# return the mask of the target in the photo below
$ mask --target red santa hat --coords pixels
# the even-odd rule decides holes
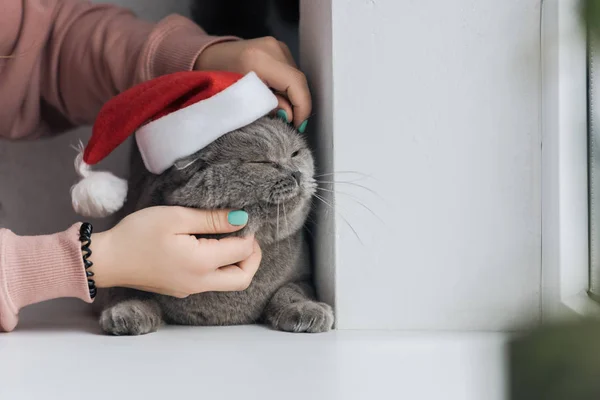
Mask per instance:
[[[195,71],[170,74],[140,84],[120,94],[107,102],[101,110],[94,125],[91,139],[76,159],[75,166],[81,180],[71,188],[72,205],[78,214],[90,217],[106,217],[123,207],[127,192],[127,182],[107,172],[91,170],[91,166],[101,161],[134,133],[145,166],[151,173],[160,174],[172,166],[177,160],[195,153],[223,135],[247,125],[266,115],[278,106],[277,98],[253,71],[245,76],[236,73]]]

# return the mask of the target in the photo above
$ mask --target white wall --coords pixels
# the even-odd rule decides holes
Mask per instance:
[[[301,33],[303,65],[315,83],[318,100],[319,135],[324,144],[331,136],[333,153],[329,160],[334,171],[356,171],[373,176],[356,182],[375,191],[381,198],[356,185],[336,184],[338,212],[335,216],[335,275],[328,287],[336,287],[338,329],[476,329],[495,330],[511,328],[526,318],[540,318],[540,259],[540,168],[541,146],[540,0],[458,0],[445,2],[434,0],[407,1],[389,0],[315,2],[304,0]],[[332,58],[327,57],[318,38],[332,42]],[[352,198],[358,199],[384,220],[382,224]],[[340,172],[336,180],[352,180],[360,176]],[[330,268],[331,263],[324,255],[320,260],[321,269]],[[350,223],[361,238],[362,245],[342,217]],[[330,4],[331,19],[324,20]]]

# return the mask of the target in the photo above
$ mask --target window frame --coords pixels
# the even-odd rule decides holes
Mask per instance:
[[[546,0],[541,3],[542,69],[542,220],[542,319],[546,320],[569,315],[591,315],[600,316],[600,305],[588,296],[590,259],[589,254],[588,112],[587,85],[588,58],[586,37],[580,25],[577,10],[578,0]]]

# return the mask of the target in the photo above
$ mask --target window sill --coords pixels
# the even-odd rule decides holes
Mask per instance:
[[[78,301],[60,300],[36,305],[23,310],[21,323],[14,332],[0,336],[0,399],[22,400],[35,399],[80,400],[84,393],[86,400],[121,398],[168,399],[189,398],[238,399],[242,398],[281,399],[396,399],[499,400],[504,399],[506,335],[491,332],[433,333],[383,331],[335,331],[324,334],[288,334],[257,326],[215,327],[185,327],[167,326],[155,333],[138,337],[108,337],[100,334],[97,320],[89,314],[88,306]]]

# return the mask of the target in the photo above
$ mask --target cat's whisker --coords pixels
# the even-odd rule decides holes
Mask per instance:
[[[309,234],[313,240],[315,239],[315,235],[314,234],[310,229],[309,227],[305,226],[304,228]]]
[[[353,226],[350,223],[339,210],[336,209],[333,205],[328,202],[321,196],[315,193],[314,196],[316,198],[322,202],[335,212],[338,213],[343,220],[353,232],[361,244],[362,245],[364,245],[364,243]]]
[[[351,229],[354,234],[361,244],[364,245],[364,243],[358,234],[356,230],[344,215],[335,207],[323,197],[315,193],[314,197],[319,200],[324,204],[329,207],[329,209],[333,211],[339,215],[347,226]]]
[[[82,141],[80,139],[79,141],[76,145],[72,144],[70,146],[72,149],[78,153],[84,152],[83,151],[85,147]]]
[[[381,200],[387,203],[385,199],[378,193],[374,190],[364,185],[359,184],[355,182],[349,181],[322,181],[318,180],[316,181],[320,184],[318,185],[327,184],[344,184],[363,189],[369,192],[377,197]]]
[[[309,215],[310,216],[306,216],[308,217],[306,218],[308,222],[311,222],[312,224],[316,224],[316,220]]]
[[[278,251],[279,249],[279,235],[280,237],[279,230],[279,204],[277,204],[277,209],[276,226],[276,236]]]
[[[322,184],[346,184],[366,190],[375,195],[380,196],[377,192],[370,188],[366,186],[352,181],[348,181],[324,180],[316,180],[317,183]]]
[[[317,226],[318,224],[315,218],[314,218],[309,215],[307,218],[307,222],[308,220],[312,225],[313,226]],[[313,211],[318,203],[316,202],[316,198],[312,198],[310,199],[311,209],[313,209]],[[314,233],[310,229],[309,232],[310,233],[312,238],[314,239],[315,237]],[[329,228],[326,232],[328,235],[333,233],[332,232]],[[307,229],[309,228],[309,224],[304,224]],[[321,226],[320,229],[323,229],[323,226]],[[326,210],[327,213],[330,210]]]
[[[355,196],[351,194],[339,191],[318,187],[317,190],[320,190],[335,194],[341,194],[346,196],[365,209],[376,218],[384,225],[386,225],[384,220],[378,215],[369,207],[361,201]],[[334,201],[334,206],[336,203],[334,199]]]
[[[304,229],[309,233],[312,239],[316,239],[314,232],[310,229],[312,226],[316,226],[317,224],[316,220],[310,215],[306,216],[306,221],[311,223],[309,224],[305,223],[304,225]],[[315,203],[313,199],[311,198],[310,203],[311,201],[311,207],[313,207]]]
[[[325,173],[314,175],[314,178],[316,178],[335,177],[336,175],[349,174],[358,175],[359,177],[351,180],[350,182],[355,182],[366,179],[375,179],[372,174],[367,174],[356,171],[337,171],[335,172]]]
[[[320,174],[314,175],[317,176],[323,175],[342,174],[355,174],[365,176],[367,176],[368,175],[359,171],[353,170],[337,170],[339,171],[334,171]]]
[[[292,249],[290,235],[291,231],[290,233],[289,222],[287,216],[285,205],[286,204],[282,203],[282,207],[284,215],[284,219],[286,224],[287,233],[287,237],[289,250],[291,253]]]

